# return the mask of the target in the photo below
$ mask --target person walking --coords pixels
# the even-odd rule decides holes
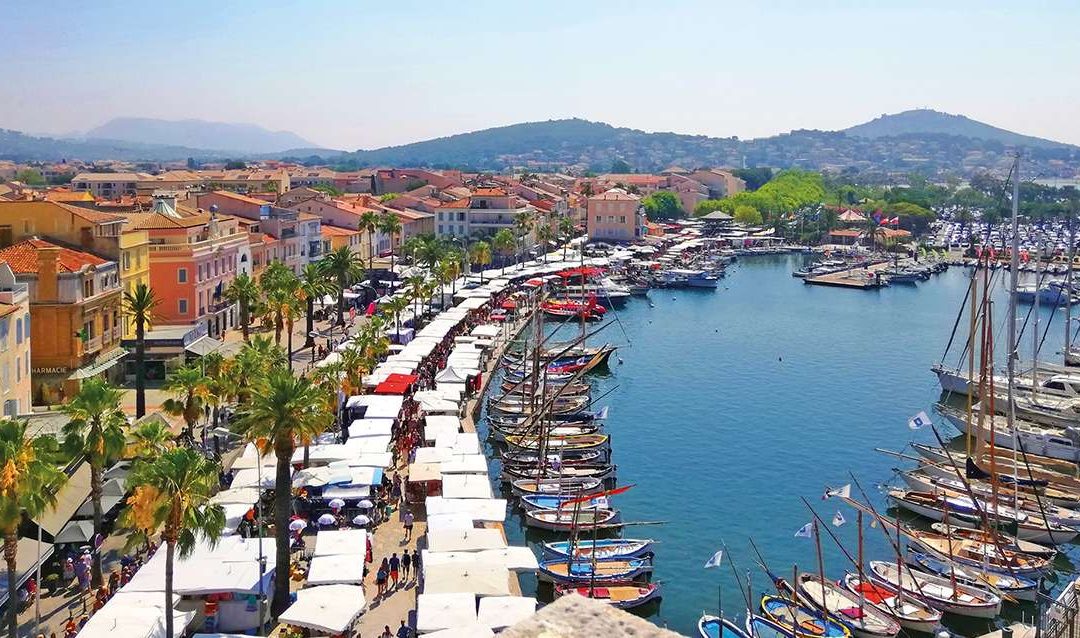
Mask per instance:
[[[380,634],[379,638],[395,638],[391,632],[389,625],[384,625],[384,631]]]
[[[400,559],[397,554],[393,553],[389,561],[390,575],[392,582],[393,588],[397,590],[399,578]]]
[[[405,582],[409,581],[411,562],[412,562],[410,553],[408,551],[404,551],[401,559],[402,577],[402,581]]]
[[[399,628],[396,634],[396,638],[411,638],[412,634],[410,628],[406,625],[405,620],[402,620]]]
[[[416,580],[418,581],[420,577],[422,565],[420,555],[418,548],[414,548],[412,552],[412,568],[414,572]]]
[[[387,559],[386,561],[385,557],[377,572],[376,578],[377,590],[377,596],[382,596],[386,593],[386,589],[388,574],[389,572]]]
[[[404,541],[409,541],[412,537],[412,533],[414,522],[414,516],[410,510],[406,510],[403,516],[403,523],[405,536],[404,537]]]

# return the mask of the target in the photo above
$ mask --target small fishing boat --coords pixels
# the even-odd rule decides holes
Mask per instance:
[[[618,510],[592,507],[593,508],[565,509],[535,509],[525,511],[523,518],[526,526],[550,531],[569,532],[576,528],[585,530],[614,528],[619,525],[620,515]]]
[[[970,539],[957,540],[936,533],[910,529],[909,534],[914,550],[927,552],[940,556],[951,555],[952,560],[963,565],[1024,576],[1038,576],[1052,570],[1050,560],[1007,550],[1000,550],[994,544]]]
[[[592,434],[576,436],[555,436],[547,437],[546,448],[553,453],[563,450],[577,450],[601,448],[607,445],[609,441],[609,436],[605,434]],[[505,443],[512,448],[528,450],[540,450],[540,439],[535,436],[506,436]]]
[[[529,495],[521,497],[520,502],[524,509],[535,509],[548,510],[559,509],[563,504],[581,497],[565,495]],[[596,497],[581,503],[580,508],[586,508],[605,507],[607,502],[607,497],[598,495]]]
[[[843,582],[844,586],[851,592],[884,613],[890,614],[908,632],[931,633],[940,625],[942,616],[941,612],[930,607],[914,597],[899,595],[898,590],[883,583],[877,583],[867,580],[860,579],[859,575],[854,573],[846,573]]]
[[[794,634],[780,625],[766,618],[754,614],[748,609],[745,624],[747,635],[756,638],[794,638]],[[809,634],[804,634],[800,633],[800,637]]]
[[[582,450],[580,451],[567,451],[562,453],[561,459],[559,455],[553,455],[554,459],[559,461],[563,466],[596,462],[605,457],[605,452],[602,450]],[[527,465],[531,465],[535,466],[539,461],[539,457],[536,453],[524,452],[515,452],[507,451],[502,454],[502,461],[507,464]]]
[[[537,477],[544,478],[595,478],[605,480],[615,478],[617,470],[617,465],[603,463],[595,464],[580,464],[556,467],[548,466],[541,471],[536,466],[520,465],[504,465],[500,475],[502,482],[509,482],[520,479],[524,479]]]
[[[601,490],[601,480],[593,478],[545,478],[537,480],[533,478],[516,480],[511,483],[514,492],[521,495],[532,494],[566,494],[581,495]]]
[[[900,571],[896,564],[879,561],[870,561],[871,577],[875,582],[902,589],[905,596],[913,596],[924,600],[931,606],[941,611],[969,617],[984,618],[994,618],[1000,613],[1002,601],[998,596],[967,585],[958,584],[954,587],[949,579],[930,574],[908,569]]]
[[[949,563],[931,555],[917,551],[908,553],[906,557],[908,564],[927,572],[946,578],[955,578],[957,582],[984,590],[1001,592],[1017,600],[1036,601],[1038,586],[1036,581],[1021,577],[1017,577],[990,570],[983,571]]]
[[[930,525],[933,530],[945,536],[950,536],[956,539],[976,540],[981,542],[994,544],[1004,549],[1052,560],[1059,554],[1056,549],[1000,533],[993,533],[966,527],[960,527],[950,523],[938,522]]]
[[[705,614],[698,620],[698,631],[700,638],[749,638],[746,632],[732,621],[728,619]]]
[[[951,497],[946,495],[893,489],[888,491],[888,498],[894,505],[935,521],[943,521],[945,517],[945,507],[949,510],[949,517],[973,524],[981,524],[980,509],[991,520],[1010,527],[1015,526],[1017,536],[1025,540],[1058,545],[1071,541],[1079,535],[1076,530],[1047,521],[1038,516],[1000,505],[992,505],[981,502],[977,503],[968,497]]]
[[[562,319],[583,319],[587,321],[601,321],[608,310],[594,301],[581,301],[569,299],[561,300],[548,300],[541,302],[540,309],[545,315]]]
[[[564,413],[579,412],[591,402],[588,396],[559,397],[535,402],[528,400],[522,401],[516,397],[507,396],[499,400],[489,401],[488,409],[493,412],[509,414],[530,414],[533,410],[534,403],[543,408],[545,412]]]
[[[853,635],[862,638],[878,638],[895,636],[900,632],[901,626],[888,615],[871,606],[866,606],[861,603],[858,597],[837,584],[827,580],[823,580],[817,575],[802,572],[798,578],[798,586],[797,599],[837,619],[849,629]]]
[[[564,425],[555,424],[542,427],[545,433],[556,436],[570,436],[592,434],[598,433],[602,427],[598,424]],[[537,427],[507,428],[492,425],[490,435],[495,441],[502,441],[507,436],[535,436],[538,429]]]
[[[614,582],[594,587],[586,585],[555,585],[555,592],[556,598],[568,595],[579,595],[608,604],[619,609],[632,609],[661,598],[661,587],[659,583]]]
[[[545,559],[539,563],[538,579],[560,583],[579,583],[590,584],[594,581],[605,582],[622,582],[635,579],[649,573],[654,569],[651,560],[644,558],[634,558],[630,559],[593,560],[573,559]]]
[[[617,539],[578,540],[575,545],[570,541],[560,541],[543,543],[542,548],[545,554],[556,556],[568,557],[572,551],[575,557],[589,559],[595,554],[598,559],[624,559],[640,557],[652,554],[654,541],[650,539]]]
[[[851,631],[837,619],[826,613],[803,605],[798,602],[776,596],[766,595],[761,598],[761,609],[764,616],[792,634],[796,633],[800,636],[831,637],[851,637]]]

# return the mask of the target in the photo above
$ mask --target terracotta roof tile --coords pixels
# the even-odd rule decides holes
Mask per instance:
[[[471,204],[471,198],[464,198],[453,201],[440,204],[440,208],[449,208],[462,209],[469,208]]]
[[[14,273],[20,274],[35,273],[39,270],[38,253],[40,249],[53,247],[61,249],[58,257],[58,267],[61,272],[77,272],[85,266],[100,266],[110,262],[91,254],[59,246],[37,238],[32,238],[17,243],[0,250],[0,260],[8,263]]]
[[[359,234],[359,230],[350,229],[324,224],[321,227],[321,234],[325,236],[351,236]]]

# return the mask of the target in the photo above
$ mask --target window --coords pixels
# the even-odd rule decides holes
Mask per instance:
[[[83,281],[83,294],[85,298],[92,297],[94,293],[93,282],[93,278],[85,278]]]
[[[24,332],[28,340],[31,336],[31,327],[30,320],[31,322],[30,314],[28,313],[24,315],[23,320]]]
[[[597,223],[601,223],[602,219],[603,218],[599,215],[596,215],[595,218],[595,222]]]
[[[441,212],[438,212],[437,215],[437,221],[443,221],[444,217],[442,216],[445,215]]]
[[[177,271],[177,277],[178,283],[187,283],[187,268],[179,268]]]
[[[19,410],[18,405],[18,400],[14,399],[9,399],[4,402],[3,413],[6,416],[11,417],[15,417],[18,413]]]
[[[16,379],[16,383],[20,382],[22,377],[21,355],[17,357],[16,356],[15,365]]]
[[[201,263],[198,267],[197,282],[202,282],[204,279],[204,267]]]
[[[621,215],[618,217],[619,223],[625,224],[626,222],[626,217],[625,215]]]
[[[440,235],[444,234],[444,229],[442,224],[439,224],[437,228],[437,233]]]
[[[188,311],[188,304],[187,299],[178,299],[178,313],[182,315],[186,315]]]
[[[33,221],[25,220],[24,223],[24,234],[34,234],[34,225]]]
[[[21,318],[17,318],[15,321],[16,331],[16,345],[21,344],[23,340],[23,326]]]

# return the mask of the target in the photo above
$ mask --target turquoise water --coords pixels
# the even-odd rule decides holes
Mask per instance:
[[[690,636],[702,611],[716,614],[719,586],[727,614],[740,616],[747,605],[727,563],[733,558],[744,581],[748,570],[753,574],[754,605],[768,584],[747,541],[752,536],[774,573],[790,576],[793,563],[816,572],[814,541],[793,536],[812,517],[798,497],[805,497],[827,521],[840,509],[849,523],[833,530],[854,555],[856,545],[855,512],[820,498],[826,486],[849,484],[852,471],[879,506],[882,501],[878,484],[891,480],[893,468],[912,464],[874,452],[875,447],[899,449],[911,441],[933,442],[932,432],[908,430],[907,419],[923,409],[929,413],[940,392],[929,367],[940,360],[968,282],[966,270],[955,268],[918,285],[863,291],[807,286],[789,274],[806,259],[800,255],[746,258],[734,264],[718,290],[652,290],[649,301],[634,298],[617,314],[621,323],[605,329],[602,339],[622,346],[607,375],[594,379],[595,395],[612,390],[599,404],[612,407],[608,423],[620,485],[635,484],[635,488],[613,500],[627,521],[669,521],[661,526],[626,527],[622,536],[658,539],[654,579],[664,582],[663,602],[643,610],[654,622]],[[837,579],[851,566],[823,532],[826,576]],[[890,560],[880,530],[866,529],[866,558]],[[1059,312],[1042,351],[1056,354],[1063,339]],[[507,524],[511,542],[537,541],[514,516]],[[730,550],[721,569],[701,568],[724,541]],[[985,625],[956,626],[967,636]]]

